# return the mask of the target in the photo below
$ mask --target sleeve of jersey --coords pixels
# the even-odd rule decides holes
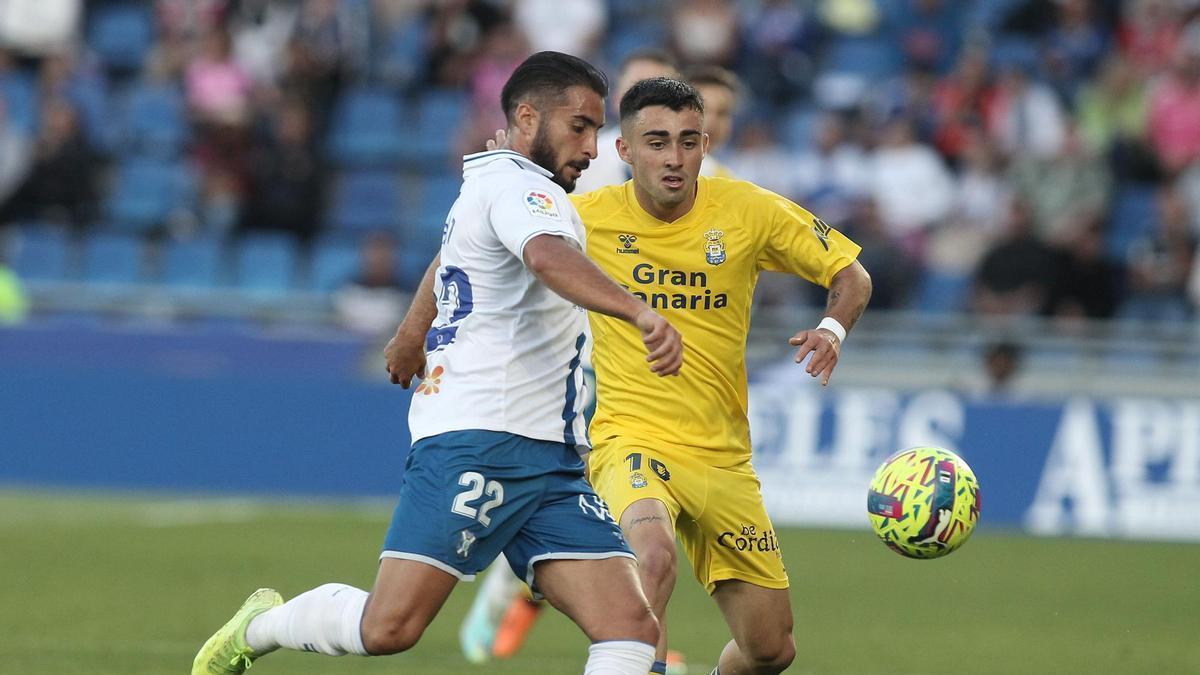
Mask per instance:
[[[827,288],[836,274],[856,259],[861,247],[821,220],[788,199],[773,194],[767,205],[771,213],[765,219],[769,230],[759,258],[760,269],[791,273]]]
[[[580,245],[569,215],[572,206],[550,191],[531,186],[515,186],[499,192],[490,206],[489,220],[500,242],[518,258],[523,258],[523,250],[530,240],[541,234],[560,236]]]

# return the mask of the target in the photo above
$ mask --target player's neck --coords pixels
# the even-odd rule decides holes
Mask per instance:
[[[688,214],[694,206],[697,198],[698,190],[698,183],[694,185],[688,198],[676,205],[665,205],[657,203],[653,198],[634,181],[633,185],[635,197],[640,207],[647,213],[658,220],[668,223],[672,223]]]

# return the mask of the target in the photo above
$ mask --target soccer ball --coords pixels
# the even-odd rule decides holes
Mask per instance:
[[[967,464],[952,451],[934,447],[915,447],[900,451],[887,458],[877,470],[868,493],[867,509],[874,531],[893,551],[910,558],[935,558],[947,555],[961,546],[973,532],[980,515],[980,492],[977,479]]]

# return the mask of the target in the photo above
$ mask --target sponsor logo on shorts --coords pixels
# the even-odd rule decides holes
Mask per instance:
[[[778,540],[773,530],[769,529],[760,531],[755,525],[741,525],[740,532],[726,531],[717,537],[717,541],[721,546],[743,552],[755,552],[764,553],[773,552],[778,554],[780,549]]]
[[[476,541],[476,537],[468,530],[463,530],[460,532],[461,540],[456,550],[457,553],[460,557],[465,559],[469,557],[471,548]]]
[[[630,482],[632,487],[636,489],[646,487],[648,484],[646,477],[640,472],[635,472],[630,475]]]

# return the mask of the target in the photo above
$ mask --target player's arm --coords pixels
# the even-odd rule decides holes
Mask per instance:
[[[386,367],[392,383],[408,388],[414,375],[420,378],[424,378],[425,354],[425,337],[438,313],[434,292],[434,278],[440,263],[440,252],[433,260],[427,270],[412,301],[409,309],[394,335],[385,347]]]
[[[795,358],[798,364],[811,352],[812,356],[805,370],[812,376],[821,376],[822,385],[827,385],[840,356],[840,348],[845,336],[853,327],[865,311],[872,289],[871,278],[863,266],[856,259],[834,275],[830,283],[825,316],[817,328],[799,332],[788,341],[799,348]]]
[[[553,234],[544,234],[533,237],[524,245],[523,260],[530,272],[557,294],[580,307],[621,319],[637,327],[649,352],[646,358],[652,371],[661,376],[677,374],[683,362],[683,345],[681,335],[667,320],[618,285],[573,245],[563,238]]]

